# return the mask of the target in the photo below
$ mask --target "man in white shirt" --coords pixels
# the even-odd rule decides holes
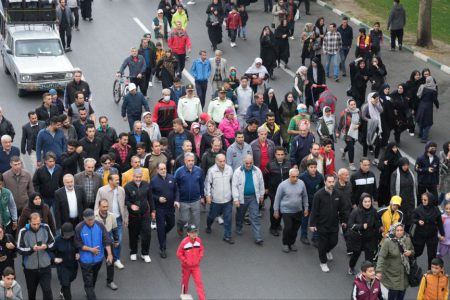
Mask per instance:
[[[108,184],[100,188],[97,193],[96,197],[94,210],[97,211],[99,207],[100,200],[105,199],[108,201],[109,212],[113,213],[116,218],[118,235],[119,235],[119,246],[112,249],[113,251],[114,265],[119,269],[123,269],[124,267],[120,260],[120,256],[121,250],[123,225],[128,226],[128,212],[125,205],[125,193],[124,189],[120,185],[120,178],[118,174],[113,173],[108,176]]]
[[[191,124],[198,121],[199,117],[202,112],[202,106],[199,98],[194,95],[194,87],[192,84],[188,84],[186,87],[187,94],[179,99],[177,111],[178,116],[183,122],[183,126],[188,129],[190,129]]]

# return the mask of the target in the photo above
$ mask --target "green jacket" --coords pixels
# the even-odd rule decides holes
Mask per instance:
[[[385,239],[382,243],[381,249],[379,253],[376,270],[377,273],[382,273],[382,279],[381,281],[386,288],[394,290],[405,290],[409,285],[408,281],[408,277],[406,273],[403,265],[401,259],[398,243],[388,239]],[[413,255],[415,254],[413,245],[410,238],[406,236],[405,245],[406,250],[411,250]]]

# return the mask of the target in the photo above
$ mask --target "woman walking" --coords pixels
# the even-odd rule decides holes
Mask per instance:
[[[356,64],[356,68],[355,73],[351,81],[351,96],[356,100],[358,109],[365,103],[365,97],[366,93],[367,83],[369,79],[369,75],[365,60],[361,59]]]
[[[383,112],[383,108],[380,102],[378,93],[373,92],[368,94],[367,98],[367,102],[362,106],[361,112],[362,126],[359,127],[360,131],[359,140],[363,147],[363,156],[367,157],[368,150],[374,151],[374,157],[373,164],[377,166],[379,162],[378,158],[380,150],[380,144],[382,131],[381,114]]]
[[[303,66],[300,66],[296,72],[294,79],[294,86],[292,90],[294,97],[298,104],[303,103],[305,103],[305,85],[308,84],[307,77],[307,67]]]
[[[173,80],[175,79],[176,75],[176,71],[178,67],[178,63],[177,59],[173,56],[172,51],[168,48],[165,52],[165,56],[158,62],[157,67],[157,75],[161,80],[163,89],[170,88],[173,84]]]
[[[399,161],[401,155],[398,148],[396,143],[390,142],[387,146],[385,151],[378,165],[378,169],[381,171],[379,179],[378,194],[378,206],[388,206],[392,195],[391,196],[390,190],[391,174],[397,169]]]
[[[284,100],[281,103],[278,110],[278,117],[283,144],[283,145],[287,150],[290,140],[290,136],[287,132],[289,125],[290,121],[297,113],[297,105],[295,101],[293,93],[289,92],[285,94]]]
[[[337,138],[342,134],[346,147],[343,149],[341,149],[342,153],[342,159],[345,159],[346,153],[348,153],[349,161],[349,169],[352,171],[357,171],[354,162],[354,151],[355,143],[359,137],[359,128],[361,121],[360,111],[357,107],[357,103],[355,99],[349,99],[347,102],[347,106],[341,114],[339,119],[338,128],[336,134]]]
[[[324,87],[323,87],[326,83],[325,71],[323,66],[320,61],[320,58],[315,57],[312,61],[312,64],[308,67],[307,72],[307,80],[308,82],[305,89],[306,101],[307,110],[309,110],[309,106],[315,107],[315,103],[319,98],[320,94],[324,91]]]
[[[314,29],[314,25],[311,23],[306,23],[301,37],[302,41],[302,54],[301,52],[302,65],[306,65],[305,64],[306,59],[309,59],[311,64],[313,58],[315,57],[315,53],[318,48],[320,48],[320,40],[316,39],[316,37]]]
[[[264,90],[265,88],[265,83],[266,81],[269,77],[269,73],[265,66],[263,65],[263,61],[260,57],[256,58],[252,65],[246,70],[245,74],[250,80],[250,85],[253,90],[254,94],[258,92],[258,88]]]
[[[424,84],[420,85],[417,94],[418,98],[420,99],[416,114],[416,121],[419,127],[419,137],[422,143],[427,143],[428,139],[429,132],[433,124],[433,106],[434,104],[438,110],[439,108],[439,102],[437,96],[437,88],[433,78],[434,77],[428,76]]]
[[[289,29],[287,25],[287,20],[283,20],[280,24],[276,29],[274,35],[276,43],[277,53],[277,58],[278,66],[280,66],[280,62],[283,61],[284,63],[284,67],[289,70],[288,63],[290,55],[289,42]]]
[[[393,114],[394,119],[392,123],[394,124],[394,135],[396,143],[400,145],[400,137],[402,132],[407,129],[411,127],[409,123],[412,118],[412,112],[409,105],[405,91],[406,89],[405,84],[402,83],[397,86],[397,90],[391,93],[391,102],[393,107],[394,115]]]
[[[269,26],[265,26],[262,31],[260,37],[260,57],[262,60],[262,65],[266,68],[271,79],[274,79],[273,72],[274,69],[277,65],[277,49],[275,41],[275,37]]]
[[[222,27],[223,17],[220,12],[220,10],[217,6],[213,5],[209,5],[211,6],[207,7],[211,10],[208,12],[207,10],[207,18],[206,25],[208,29],[208,35],[213,51],[217,51],[217,45],[221,44],[222,42]]]
[[[417,92],[421,83],[421,75],[418,70],[414,70],[411,74],[409,79],[406,83],[405,90],[406,98],[408,102],[409,109],[410,109],[412,114],[410,119],[408,121],[408,128],[410,136],[415,136],[415,115],[418,107],[419,99],[417,96]]]

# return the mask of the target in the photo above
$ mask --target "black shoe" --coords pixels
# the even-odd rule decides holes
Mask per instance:
[[[274,236],[279,236],[280,234],[278,230],[276,229],[270,229],[270,233]]]
[[[68,47],[66,48],[65,49],[66,54],[67,52],[71,52],[72,51],[71,47]]]
[[[160,252],[160,257],[164,259],[167,258],[166,250],[165,249],[161,249]]]
[[[402,51],[402,45],[400,43],[399,47],[399,51]]]
[[[211,228],[209,227],[208,226],[205,230],[206,233],[209,234],[212,232]]]
[[[309,239],[305,237],[301,237],[300,241],[304,244],[306,245],[310,245],[311,244],[309,240],[307,240]]]
[[[318,241],[316,240],[312,240],[311,243],[315,248],[318,248]]]
[[[244,224],[249,225],[251,225],[251,223],[249,219],[247,218],[245,219],[244,220]]]
[[[223,238],[223,241],[227,242],[229,244],[234,244],[235,243],[233,239],[231,237],[229,238]]]
[[[92,22],[93,20],[93,18],[89,18],[89,22]]]
[[[311,15],[310,12],[306,12],[306,15]]]
[[[263,246],[263,240],[261,239],[257,240],[256,239],[255,243],[260,246]]]

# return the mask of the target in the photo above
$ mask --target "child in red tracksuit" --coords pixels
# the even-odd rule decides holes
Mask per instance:
[[[236,42],[237,33],[238,29],[242,27],[242,22],[241,17],[235,6],[233,6],[231,11],[228,15],[226,22],[226,27],[228,31],[228,34],[231,40],[230,47],[235,47],[236,45],[235,40]]]
[[[201,277],[200,268],[200,263],[202,259],[204,254],[204,250],[203,245],[201,240],[198,236],[198,228],[194,225],[190,225],[187,230],[188,234],[188,237],[184,238],[180,244],[177,251],[177,256],[181,262],[182,272],[182,293],[185,294],[188,292],[188,288],[190,276],[191,274],[197,289],[198,296],[200,300],[205,300],[204,288]]]

